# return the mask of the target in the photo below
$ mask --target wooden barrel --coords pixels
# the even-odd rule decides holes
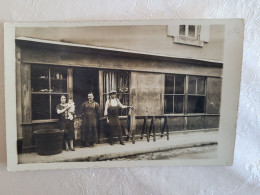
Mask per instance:
[[[51,155],[58,154],[62,152],[64,136],[64,130],[54,129],[44,129],[40,130],[36,130],[34,133],[36,146],[36,150],[39,155]]]

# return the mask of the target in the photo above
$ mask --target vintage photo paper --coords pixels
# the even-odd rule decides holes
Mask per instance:
[[[97,167],[167,166],[208,165],[232,165],[233,159],[242,60],[243,34],[244,22],[239,19],[229,19],[225,20],[173,20],[139,21],[35,23],[5,23],[5,100],[8,170],[26,170]]]

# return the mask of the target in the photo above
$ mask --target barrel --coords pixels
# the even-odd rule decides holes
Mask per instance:
[[[62,152],[64,135],[64,130],[56,129],[43,129],[39,130],[36,130],[34,133],[35,138],[36,150],[39,155],[51,155],[58,154]]]

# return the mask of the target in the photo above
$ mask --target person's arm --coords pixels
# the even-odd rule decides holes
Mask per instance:
[[[123,108],[127,108],[130,107],[122,104],[121,103],[118,98],[117,101],[119,107],[125,109]]]
[[[109,122],[109,120],[107,116],[108,114],[108,110],[109,100],[107,100],[105,106],[104,115],[106,118],[108,124]]]
[[[95,104],[96,116],[99,120],[100,116],[100,108],[98,103],[96,101]]]
[[[85,110],[85,102],[81,105],[80,110],[80,116],[83,117]]]
[[[70,106],[65,107],[64,109],[60,109],[60,107],[57,108],[57,114],[61,114],[65,112],[66,110],[70,109]]]
[[[107,100],[105,105],[104,116],[107,116],[108,112],[107,109],[108,111],[108,106],[109,102],[108,101],[110,100]]]

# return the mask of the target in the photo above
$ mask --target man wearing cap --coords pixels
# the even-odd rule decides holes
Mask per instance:
[[[109,139],[110,145],[113,145],[113,137],[118,136],[121,146],[126,144],[122,141],[122,134],[121,125],[119,119],[118,112],[118,108],[132,108],[132,106],[128,106],[124,105],[121,104],[118,98],[116,98],[116,92],[117,91],[113,90],[109,92],[110,98],[106,101],[104,115],[105,116],[107,117],[107,122],[109,125],[110,136]]]

